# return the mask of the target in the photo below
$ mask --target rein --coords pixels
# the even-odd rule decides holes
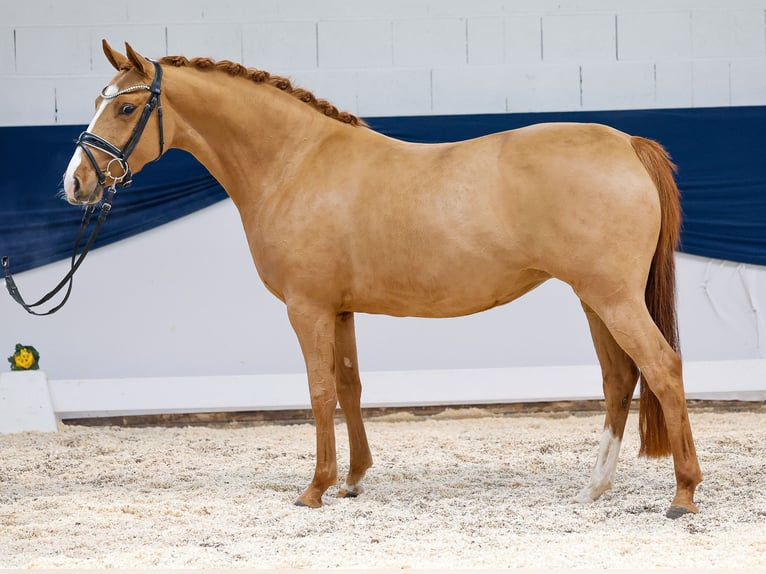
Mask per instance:
[[[2,266],[4,271],[6,287],[11,297],[29,313],[38,316],[50,315],[62,308],[67,301],[71,293],[73,281],[73,275],[85,258],[111,209],[111,203],[116,190],[114,184],[108,188],[105,199],[101,207],[97,221],[92,232],[78,258],[77,253],[85,231],[95,210],[95,205],[88,206],[83,216],[73,249],[69,271],[57,286],[35,303],[27,304],[21,295],[10,270],[10,258],[6,256],[2,257]],[[61,291],[67,285],[67,290],[61,302],[46,312],[38,312],[34,308],[44,304]]]
[[[112,94],[105,94],[106,87],[101,92],[102,98],[111,99],[123,94],[139,90],[148,90],[150,95],[141,115],[126,144],[121,149],[97,135],[86,130],[73,142],[83,150],[91,163],[98,177],[99,185],[104,187],[108,177],[113,181],[106,190],[96,223],[79,256],[77,255],[79,248],[96,207],[90,204],[85,210],[73,248],[69,271],[61,281],[49,292],[36,302],[28,304],[21,295],[10,270],[10,257],[2,256],[2,265],[7,289],[12,298],[29,313],[38,316],[50,315],[63,307],[71,293],[74,274],[85,258],[110,212],[117,185],[128,187],[132,181],[132,173],[128,163],[128,159],[136,147],[153,111],[157,108],[159,136],[159,160],[164,150],[164,137],[162,117],[162,108],[160,102],[162,70],[157,62],[152,61],[155,69],[155,76],[151,85],[140,84],[129,87]],[[62,290],[66,285],[66,292],[61,302],[46,312],[40,312],[34,309],[47,302]],[[97,149],[112,157],[103,172],[100,168],[90,148]],[[111,173],[111,166],[116,161],[123,173],[116,176]]]

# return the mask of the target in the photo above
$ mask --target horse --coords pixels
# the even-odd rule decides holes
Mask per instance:
[[[316,435],[316,458],[313,478],[294,504],[318,508],[327,489],[338,484],[334,415],[339,402],[348,430],[350,461],[345,483],[338,486],[337,497],[355,497],[363,492],[362,481],[373,462],[361,412],[361,387],[354,327],[355,312],[431,318],[464,316],[511,302],[553,277],[568,284],[582,303],[602,372],[606,414],[594,470],[575,500],[590,503],[611,488],[634,390],[640,378],[639,424],[640,456],[673,456],[676,491],[666,515],[672,518],[698,511],[693,495],[702,478],[686,406],[676,320],[674,252],[678,244],[681,213],[672,160],[660,143],[598,124],[543,123],[455,143],[421,144],[401,141],[371,130],[364,121],[278,76],[226,60],[165,56],[154,62],[127,45],[124,55],[103,41],[104,55],[118,72],[96,100],[96,114],[80,139],[63,178],[65,197],[72,205],[92,205],[170,147],[189,151],[217,179],[237,207],[257,272],[265,287],[284,303],[304,358]]]

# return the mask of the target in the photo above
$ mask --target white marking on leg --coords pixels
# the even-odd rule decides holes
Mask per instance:
[[[350,368],[354,365],[353,364],[350,358],[346,357],[344,357],[343,361],[344,365],[348,368]]]
[[[580,492],[575,498],[575,502],[585,503],[589,503],[594,501],[599,498],[602,494],[611,488],[614,480],[619,453],[621,445],[621,440],[612,434],[611,429],[605,429],[601,437],[599,452],[596,463],[589,482]]]
[[[350,485],[345,481],[339,492],[342,493],[342,496],[347,496],[349,493],[353,495],[358,495],[364,492],[364,489],[361,483],[356,484],[354,485]]]
[[[64,190],[67,198],[74,199],[74,174],[82,161],[84,156],[82,149],[78,145],[69,163],[64,176]],[[87,128],[87,132],[92,132],[98,119],[101,115],[111,100],[107,99],[103,99]],[[112,85],[106,87],[104,92],[107,96],[117,92],[117,88]]]

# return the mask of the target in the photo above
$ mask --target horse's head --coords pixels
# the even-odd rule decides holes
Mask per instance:
[[[64,176],[64,192],[68,203],[81,205],[97,203],[102,197],[104,188],[113,185],[129,185],[132,173],[136,173],[148,162],[163,154],[164,139],[160,101],[160,87],[162,71],[159,65],[141,56],[126,43],[126,55],[115,52],[104,39],[103,46],[105,55],[118,73],[104,89],[96,100],[96,111],[87,129],[77,140],[77,147]]]

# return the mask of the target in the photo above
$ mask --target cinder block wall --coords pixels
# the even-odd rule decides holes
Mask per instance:
[[[385,0],[169,0],[91,1],[0,0],[0,125],[87,124],[93,109],[93,98],[113,74],[99,49],[102,36],[118,47],[126,40],[147,56],[179,54],[229,59],[291,77],[297,83],[353,112],[368,117],[374,116],[752,105],[766,105],[766,0]]]

